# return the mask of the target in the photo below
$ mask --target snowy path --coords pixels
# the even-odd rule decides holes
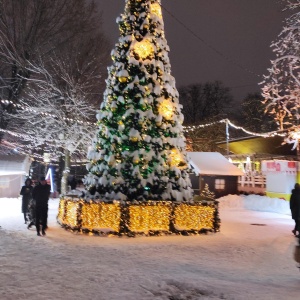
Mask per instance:
[[[0,199],[0,283],[0,300],[37,299],[126,299],[130,300],[151,299],[236,299],[299,299],[300,272],[292,258],[294,246],[296,242],[291,233],[293,222],[289,215],[251,211],[223,206],[220,213],[222,222],[221,233],[187,237],[179,236],[124,238],[111,237],[113,238],[76,235],[61,229],[55,220],[58,204],[57,200],[50,200],[49,221],[49,229],[46,237],[37,237],[34,230],[27,230],[22,221],[19,199]],[[261,226],[250,224],[266,224]]]

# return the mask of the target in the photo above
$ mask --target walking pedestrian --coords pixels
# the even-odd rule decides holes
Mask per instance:
[[[295,222],[295,226],[292,232],[296,237],[297,235],[297,231],[299,236],[300,230],[300,187],[299,183],[296,183],[292,192],[290,199],[290,207],[292,218]]]
[[[36,213],[36,209],[35,200],[33,198],[29,201],[28,210],[28,224],[27,228],[30,229],[31,227],[31,226],[36,224],[36,216],[35,218]]]
[[[25,182],[25,185],[21,187],[20,195],[22,195],[22,212],[24,216],[25,225],[27,223],[28,219],[27,215],[28,213],[28,209],[29,203],[32,197],[32,192],[33,188],[31,179],[27,178]]]
[[[32,194],[32,196],[35,201],[35,222],[38,237],[39,235],[40,237],[40,224],[42,227],[42,236],[46,235],[47,222],[48,214],[48,202],[51,190],[51,188],[49,184],[48,186],[46,179],[45,181],[45,177],[41,177],[38,185],[34,187]]]

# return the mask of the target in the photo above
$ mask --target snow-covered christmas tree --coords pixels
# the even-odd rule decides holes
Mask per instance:
[[[175,81],[171,74],[171,68],[168,54],[169,48],[165,37],[161,6],[161,0],[127,0],[124,13],[117,20],[120,31],[120,37],[112,53],[113,65],[108,68],[109,73],[103,102],[97,115],[99,129],[93,150],[88,153],[89,163],[87,167],[89,172],[85,179],[86,187],[95,187],[102,200],[160,200],[187,201],[192,199],[192,191],[187,168],[187,162],[182,123],[183,117],[178,99],[178,92],[175,86]]]

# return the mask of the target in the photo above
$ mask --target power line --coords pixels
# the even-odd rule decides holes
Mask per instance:
[[[213,51],[219,56],[221,57],[228,62],[233,64],[234,65],[247,72],[258,77],[260,77],[262,76],[255,73],[255,72],[249,69],[244,66],[226,55],[214,47],[204,39],[202,38],[186,25],[173,14],[162,5],[160,6],[176,21],[183,27],[191,34],[200,41]]]

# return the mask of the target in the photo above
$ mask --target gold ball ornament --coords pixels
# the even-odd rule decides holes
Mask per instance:
[[[134,142],[138,142],[138,138],[136,137],[130,137],[130,141]]]
[[[126,83],[128,79],[127,77],[118,77],[119,82],[122,83]]]
[[[163,72],[159,67],[157,70],[157,74],[160,75],[164,74],[163,73]]]
[[[137,164],[141,161],[137,158],[135,158],[133,161],[134,164]]]

